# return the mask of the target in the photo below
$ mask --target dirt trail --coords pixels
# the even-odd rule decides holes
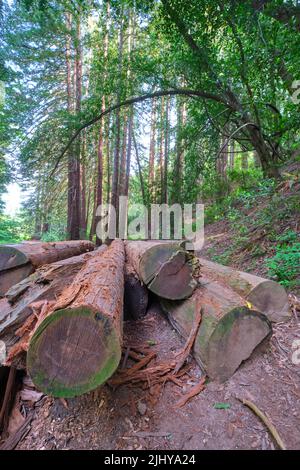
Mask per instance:
[[[300,328],[294,317],[289,323],[277,325],[270,344],[261,346],[259,351],[237,371],[231,379],[222,385],[210,383],[204,391],[181,409],[173,407],[183,391],[174,384],[166,384],[160,396],[152,395],[136,386],[122,386],[115,390],[106,385],[87,395],[67,401],[68,409],[62,401],[46,397],[36,406],[30,432],[16,449],[162,449],[272,449],[276,446],[265,427],[255,415],[237,400],[236,396],[250,399],[269,416],[289,449],[300,449],[300,367],[293,364],[291,359],[293,339],[300,338]],[[137,330],[134,322],[126,322],[124,335],[135,343],[150,344],[152,349],[158,352],[157,361],[170,358],[174,352],[183,345],[181,340],[165,319],[161,318],[159,313],[154,311],[141,322]],[[191,377],[201,377],[201,372],[194,362],[190,373]],[[214,409],[215,403],[225,403],[231,406],[227,409]],[[187,380],[186,390],[191,386]]]
[[[241,404],[237,397],[251,400],[270,418],[288,449],[300,449],[300,366],[292,363],[293,342],[300,339],[300,319],[293,315],[288,323],[276,325],[270,342],[260,346],[249,360],[241,366],[231,379],[224,384],[208,383],[207,388],[182,408],[174,406],[181,396],[200,380],[202,372],[193,360],[183,388],[168,382],[160,391],[157,386],[143,391],[138,385],[123,385],[116,389],[106,384],[88,395],[64,401],[45,397],[32,406],[24,402],[23,411],[33,415],[30,431],[16,449],[103,449],[107,450],[124,449],[157,449],[162,450],[183,449],[275,449],[276,445],[266,428],[252,411]],[[158,354],[151,365],[163,360],[171,361],[184,344],[182,340],[158,310],[155,308],[139,323],[127,321],[124,326],[124,337],[128,344],[139,344]],[[215,234],[223,247],[231,238],[225,223],[218,223],[208,228],[206,248],[216,243]],[[216,409],[215,404],[225,404],[226,409]],[[126,363],[127,368],[133,364],[130,359]]]

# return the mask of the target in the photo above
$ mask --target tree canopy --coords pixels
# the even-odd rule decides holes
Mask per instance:
[[[95,236],[97,205],[109,201],[116,205],[120,195],[129,195],[130,201],[147,203],[187,202],[221,197],[228,189],[230,176],[235,172],[252,170],[266,178],[279,178],[282,165],[296,158],[300,142],[298,91],[300,87],[297,74],[300,67],[300,6],[296,1],[264,0],[235,1],[179,0],[94,0],[54,1],[42,0],[16,0],[0,3],[1,32],[0,53],[0,142],[0,195],[9,181],[16,180],[31,193],[23,207],[23,214],[33,235],[76,238]]]

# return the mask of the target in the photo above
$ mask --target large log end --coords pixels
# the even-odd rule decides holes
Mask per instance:
[[[257,311],[251,310],[246,307],[238,307],[230,312],[222,318],[215,330],[209,342],[209,346],[207,350],[207,371],[209,376],[214,380],[221,382],[225,381],[234,374],[243,361],[249,358],[257,346],[264,340],[271,335],[272,329],[271,324],[266,316]],[[197,339],[201,342],[201,336]]]
[[[271,280],[266,280],[259,284],[251,291],[247,297],[247,301],[251,303],[258,310],[265,313],[264,314],[268,317],[270,321],[275,322],[279,322],[288,320],[291,316],[289,305],[288,296],[286,291],[283,286],[278,283]]]
[[[88,306],[83,306],[76,309],[64,309],[56,311],[45,319],[36,330],[31,340],[27,356],[27,369],[36,386],[45,393],[57,397],[74,397],[92,390],[103,383],[113,374],[119,363],[121,356],[120,338],[113,324],[100,311],[96,311]]]
[[[6,269],[0,272],[0,297],[5,296],[8,290],[13,286],[29,276],[34,270],[30,262],[26,264],[10,269]]]
[[[15,246],[11,245],[0,245],[0,271],[15,268],[15,267],[24,265],[29,262],[27,255],[18,249],[18,245]]]
[[[220,318],[211,315],[211,311],[219,307],[209,298],[204,302],[202,302],[202,319],[197,337],[196,338],[193,350],[194,356],[198,363],[206,372],[211,379],[219,382],[223,382],[230,378],[238,368],[242,362],[249,358],[256,347],[265,339],[271,335],[272,329],[271,324],[267,317],[259,312],[252,310],[245,306],[237,306],[236,308],[230,309]],[[187,338],[192,328],[195,315],[195,307],[196,303],[194,297],[183,302],[174,302],[161,300],[162,309],[167,313],[170,322],[179,333],[185,338]]]
[[[156,244],[148,249],[143,255],[140,261],[140,273],[145,283],[150,290],[157,295],[165,299],[176,300],[185,299],[191,296],[198,284],[195,275],[195,268],[191,255],[178,245],[173,243]]]

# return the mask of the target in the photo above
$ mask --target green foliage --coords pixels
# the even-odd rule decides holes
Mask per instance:
[[[6,215],[0,214],[0,243],[3,244],[12,243],[16,243],[29,238],[29,234],[24,230],[24,226],[20,218],[12,218]]]
[[[275,255],[265,261],[270,276],[281,283],[283,285],[288,288],[293,288],[299,286],[300,280],[299,278],[300,274],[300,246],[299,235],[294,231],[289,229],[285,232],[276,236],[275,239],[277,243],[275,250]]]
[[[280,242],[281,244],[286,243],[292,243],[297,241],[299,237],[297,233],[293,230],[290,230],[290,229],[281,234],[280,234],[276,236],[276,241]]]
[[[107,107],[122,99],[162,89],[187,88],[209,92],[215,96],[226,97],[225,104],[222,100],[181,97],[172,98],[168,132],[170,139],[168,178],[168,194],[170,202],[188,203],[198,201],[205,203],[205,224],[226,218],[239,235],[235,242],[243,245],[250,224],[264,225],[271,233],[274,220],[282,221],[293,216],[300,208],[299,198],[277,196],[274,179],[266,178],[266,169],[258,168],[254,156],[255,140],[249,131],[254,127],[273,156],[267,163],[274,168],[289,158],[300,145],[299,120],[299,107],[292,103],[288,91],[287,75],[296,79],[300,66],[300,34],[261,11],[254,14],[252,2],[245,2],[190,0],[188,9],[182,0],[168,0],[176,19],[165,8],[166,2],[156,1],[111,0],[110,5],[110,20],[106,16],[107,2],[28,0],[5,2],[0,65],[5,64],[6,93],[5,104],[0,110],[0,190],[0,200],[10,177],[7,164],[2,155],[13,151],[13,168],[22,184],[32,192],[25,204],[23,218],[27,233],[41,232],[44,222],[50,225],[50,231],[42,235],[43,240],[64,239],[67,214],[68,159],[66,154],[53,176],[52,171],[60,153],[76,128],[99,114],[105,95]],[[95,197],[95,180],[99,127],[97,122],[95,126],[88,127],[82,137],[81,163],[85,170],[90,227]],[[74,109],[76,22],[81,23],[81,44],[84,58],[83,69],[81,111],[69,112],[66,82],[66,47],[69,39],[71,44],[72,104]],[[149,203],[149,149],[140,142],[147,139],[151,101],[134,106],[134,131],[139,147],[145,198]],[[114,113],[105,120],[104,140],[109,141],[110,155],[104,150],[103,200],[107,199],[108,186],[112,176],[116,134]],[[162,192],[159,164],[163,117],[160,113],[162,99],[156,102],[155,182],[156,200]],[[221,171],[218,167],[225,135],[234,135],[235,161]],[[130,202],[141,203],[142,199],[138,169],[132,152],[130,187]],[[134,16],[134,44],[129,55],[128,50],[130,15]],[[124,22],[124,41],[121,64],[118,46],[118,30]],[[272,197],[271,204],[254,214],[261,198]],[[229,88],[240,104],[235,108],[227,108],[231,101],[226,94]],[[103,45],[108,23],[109,31],[107,56],[105,59]],[[65,12],[72,13],[72,29],[68,32]],[[182,175],[178,176],[178,150],[182,152]],[[253,218],[245,224],[244,213],[253,207]],[[122,124],[128,116],[129,107],[121,110]],[[181,120],[173,117],[184,108]],[[251,122],[251,126],[245,125],[245,117]],[[194,46],[186,39],[188,33]],[[262,253],[257,247],[256,257]]]
[[[223,253],[215,255],[212,254],[211,259],[216,262],[224,265],[228,265],[230,264],[230,260],[233,253],[233,249],[231,248],[227,248]]]
[[[228,175],[227,185],[229,194],[223,196],[221,199],[218,197],[220,186],[213,185],[208,180],[203,188],[203,195],[204,199],[209,199],[214,198],[213,204],[205,205],[205,223],[209,224],[225,217],[233,223],[241,218],[242,213],[242,209],[248,209],[257,205],[258,198],[268,196],[274,193],[275,180],[263,178],[261,171],[255,168],[247,170],[237,170],[231,171]],[[207,184],[208,189],[205,188]]]
[[[45,242],[60,241],[66,240],[66,232],[64,228],[62,227],[53,227],[55,228],[51,228],[48,232],[42,234],[41,239],[41,240]]]

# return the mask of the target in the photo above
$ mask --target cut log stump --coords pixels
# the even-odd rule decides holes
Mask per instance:
[[[202,319],[197,337],[193,348],[194,357],[211,379],[222,382],[232,376],[242,362],[248,358],[256,347],[272,332],[271,324],[267,317],[261,313],[248,307],[246,302],[237,294],[230,289],[206,278],[201,278],[201,284],[190,299],[180,302],[161,300],[162,307],[174,328],[186,339],[189,335],[195,318],[197,301],[202,311]]]
[[[0,364],[5,364],[10,352],[21,339],[16,333],[31,316],[35,316],[36,312],[41,304],[46,301],[50,302],[56,300],[65,288],[71,284],[75,276],[80,270],[88,259],[96,255],[98,251],[93,251],[69,258],[38,268],[35,273],[10,288],[7,292],[5,298],[0,299]],[[19,369],[23,369],[26,367],[25,358],[23,354],[18,354],[10,364]],[[104,245],[97,249],[103,252],[107,247]],[[32,325],[36,324],[33,321]]]
[[[233,268],[209,261],[203,258],[199,258],[203,275],[215,280],[219,283],[229,287],[251,304],[253,308],[263,313],[273,322],[281,322],[289,319],[291,315],[289,308],[289,303],[287,294],[284,288],[277,282],[259,277],[251,274],[235,270]]]
[[[0,296],[4,296],[7,290],[13,285],[30,275],[34,270],[40,266],[85,253],[94,249],[94,245],[91,241],[82,240],[78,241],[52,242],[51,243],[33,242],[26,242],[14,245],[0,245]]]
[[[54,307],[47,313],[42,321],[37,327],[30,341],[27,356],[27,369],[36,387],[45,393],[53,396],[66,398],[80,395],[94,389],[108,379],[116,369],[121,358],[124,282],[124,246],[122,241],[114,240],[104,253],[100,253],[89,260],[75,278],[72,284],[64,291]]]
[[[180,244],[171,242],[167,243],[142,241],[132,242],[126,242],[126,256],[128,261],[134,268],[138,275],[140,280],[145,284],[150,291],[163,298],[173,300],[185,299],[191,296],[198,283],[197,278],[199,274],[199,264],[197,260],[193,255],[184,250]]]

